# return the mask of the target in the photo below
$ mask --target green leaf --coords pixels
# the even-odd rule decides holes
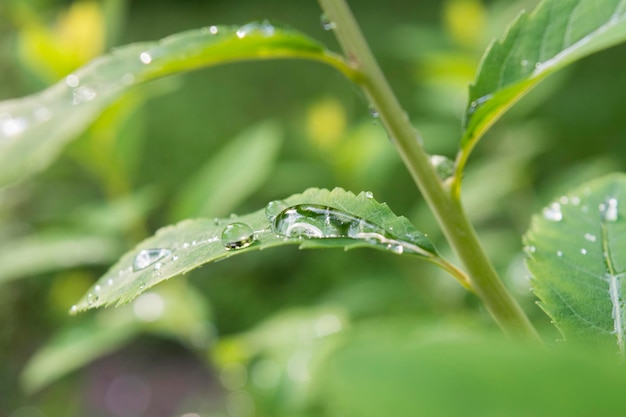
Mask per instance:
[[[282,201],[271,202],[266,208],[244,216],[216,219],[186,220],[174,226],[165,227],[130,251],[98,281],[78,304],[72,307],[72,312],[99,306],[128,302],[148,288],[164,280],[189,271],[209,262],[223,259],[250,251],[285,245],[298,245],[303,248],[340,248],[349,249],[367,247],[399,254],[404,253],[422,257],[445,267],[449,267],[438,255],[432,243],[405,218],[396,216],[386,205],[376,202],[369,193],[353,194],[338,188],[332,191],[316,189],[311,189]]]
[[[183,186],[174,209],[176,219],[214,215],[226,215],[261,185],[265,182],[270,173],[279,150],[282,139],[282,133],[278,124],[270,122],[265,122],[245,131],[226,145],[206,163],[199,173]]]
[[[0,185],[16,181],[45,167],[55,158],[65,144],[84,129],[111,103],[134,85],[161,77],[199,68],[246,60],[285,59],[308,59],[324,62],[335,67],[351,78],[357,77],[355,71],[340,57],[327,51],[319,43],[296,31],[276,27],[266,22],[236,27],[214,26],[173,35],[158,42],[138,43],[119,48],[81,68],[57,84],[37,94],[0,103]]]
[[[464,133],[457,161],[457,172],[461,173],[472,149],[483,135],[496,120],[532,88],[548,75],[579,59],[622,42],[626,39],[626,2],[622,0],[543,0],[531,14],[522,12],[501,40],[493,42],[482,59],[476,79],[471,87],[465,117]]]
[[[626,386],[626,374],[622,365],[611,355],[563,346],[558,349],[512,343],[500,337],[471,335],[467,327],[460,328],[439,322],[430,329],[413,325],[393,329],[378,322],[365,331],[345,336],[341,347],[326,355],[324,362],[317,367],[318,373],[312,382],[318,389],[312,415],[324,415],[354,417],[376,417],[383,416],[406,417],[422,416],[437,417],[461,416],[466,417],[504,416],[511,417],[583,417],[592,415],[623,416],[623,393]],[[481,329],[473,329],[479,335]]]
[[[626,174],[615,174],[591,182],[554,201],[539,214],[534,217],[525,238],[526,249],[529,255],[527,264],[532,276],[532,285],[542,307],[551,318],[566,340],[603,346],[624,354],[626,323],[626,294],[622,283],[626,270],[626,216],[623,209],[626,199]]]
[[[0,283],[37,274],[84,265],[105,265],[114,260],[121,252],[119,243],[116,239],[102,236],[96,236],[69,234],[41,234],[43,235],[25,237],[20,239],[15,239],[10,243],[4,244],[0,251]]]

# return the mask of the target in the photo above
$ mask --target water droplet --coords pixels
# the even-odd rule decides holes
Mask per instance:
[[[74,105],[78,104],[92,100],[96,97],[97,93],[92,89],[88,87],[80,87],[75,89],[73,93],[73,103]]]
[[[378,111],[375,107],[371,106],[370,105],[369,112],[371,117],[375,118],[375,119],[380,117],[380,115]]]
[[[213,219],[213,222],[215,226],[219,226],[221,224],[221,220],[220,219],[216,217],[216,218]]]
[[[99,296],[90,292],[87,296],[87,302],[89,305],[93,305],[95,303],[99,300]]]
[[[159,248],[155,248],[153,249],[145,249],[140,251],[136,256],[133,263],[133,271],[136,272],[140,271],[152,265],[166,257],[172,254],[169,249]]]
[[[114,282],[112,278],[109,278],[107,281],[107,285],[110,286],[112,286]]]
[[[583,247],[580,251],[580,252],[582,255],[586,255],[587,254],[587,250],[584,248]]]
[[[591,242],[595,242],[596,240],[596,236],[592,234],[589,233],[585,233],[584,238],[589,241]]]
[[[563,256],[563,252],[559,250],[556,252],[556,254],[558,257],[562,257]]]
[[[69,74],[65,79],[66,84],[70,87],[73,88],[75,88],[79,86],[80,82],[79,77],[74,74]]]
[[[544,67],[544,63],[540,62],[538,62],[535,64],[535,68],[538,70],[540,70]]]
[[[529,246],[525,248],[528,253],[535,253],[536,251],[536,247],[534,246]]]
[[[401,255],[402,254],[404,249],[403,246],[395,244],[388,244],[387,247],[388,250],[399,255]]]
[[[563,219],[563,215],[561,211],[561,207],[559,203],[555,202],[554,202],[548,207],[544,208],[543,213],[544,218],[545,218],[550,221],[558,222],[562,220]]]
[[[164,265],[160,262],[158,262],[154,265],[154,269],[157,270],[162,269],[160,268]]]
[[[78,311],[78,307],[76,305],[72,305],[70,309],[70,314],[76,314]]]
[[[433,155],[430,157],[430,161],[440,178],[440,179],[445,180],[449,178],[454,174],[455,164],[453,160],[444,156],[440,155]]]
[[[323,29],[327,31],[332,30],[336,28],[336,24],[329,19],[324,13],[320,17],[320,22],[322,26]]]
[[[473,115],[481,106],[493,97],[493,95],[492,94],[488,94],[475,100],[471,102],[467,110],[466,109],[466,114],[468,117]]]
[[[182,246],[183,249],[187,249],[190,245],[188,242],[184,242]]]
[[[149,64],[151,63],[153,58],[152,57],[149,52],[142,52],[143,53],[140,53],[139,58],[143,64]]]
[[[521,65],[524,67],[528,66],[529,62],[528,60],[524,59],[521,61]]]
[[[139,286],[139,287],[140,290],[144,290],[146,288],[146,284],[145,283],[141,283]]]
[[[286,208],[289,206],[285,201],[281,200],[275,200],[268,203],[265,208],[265,214],[269,221],[271,221]]]
[[[603,220],[607,222],[616,222],[618,219],[618,200],[615,198],[608,198],[604,204],[600,204],[599,208],[602,216]]]
[[[101,290],[101,286],[99,285],[95,285],[94,290],[94,292],[100,292]]]
[[[254,240],[254,231],[246,224],[238,222],[227,225],[223,231],[221,237],[222,243],[227,250],[240,249],[250,246]]]
[[[372,192],[371,191],[367,191],[366,193],[365,191],[365,197],[368,199],[373,199],[374,196]]]
[[[0,114],[0,131],[4,136],[9,137],[17,136],[27,129],[28,124],[26,119],[19,117],[15,117],[13,118],[9,116],[3,117]]]
[[[179,256],[178,255],[174,255],[172,258],[173,261],[177,261],[179,258]]]
[[[210,26],[209,28],[209,32],[214,35],[218,33],[219,30],[217,26]]]

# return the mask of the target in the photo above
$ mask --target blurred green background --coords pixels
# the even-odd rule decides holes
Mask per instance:
[[[356,193],[367,189],[430,236],[444,254],[450,252],[377,119],[371,118],[365,97],[337,72],[314,62],[285,61],[233,64],[176,76],[135,88],[114,105],[47,170],[19,184],[0,190],[0,416],[22,417],[75,416],[341,416],[342,407],[368,391],[332,375],[343,364],[371,365],[363,345],[387,356],[386,341],[463,340],[494,331],[495,326],[476,300],[443,273],[414,259],[373,251],[299,251],[291,247],[261,252],[208,266],[155,288],[127,306],[69,317],[66,312],[119,256],[160,227],[190,217],[214,217],[257,210],[270,201],[314,187],[342,187]],[[558,337],[529,294],[520,241],[532,214],[571,186],[604,173],[624,169],[623,115],[626,104],[625,50],[623,46],[595,55],[547,80],[492,129],[476,150],[467,170],[463,198],[487,249],[500,273],[549,342]],[[179,31],[216,24],[239,24],[266,18],[297,28],[337,50],[333,34],[322,29],[316,1],[134,0],[72,1],[50,0],[4,0],[0,5],[0,99],[5,100],[41,90],[116,45],[160,38]],[[351,5],[376,56],[414,124],[422,131],[428,152],[454,157],[468,86],[489,40],[500,35],[521,8],[532,8],[538,1],[359,1]],[[329,353],[344,345],[357,347],[337,356]],[[328,396],[323,389],[327,381],[334,391]]]

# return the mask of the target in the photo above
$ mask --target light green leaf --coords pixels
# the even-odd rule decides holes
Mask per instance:
[[[411,326],[398,327],[394,330],[377,323],[365,332],[345,335],[340,347],[326,356],[312,382],[318,389],[312,415],[324,415],[354,417],[377,417],[381,416],[410,417],[418,416],[439,417],[461,416],[466,417],[504,416],[509,417],[582,417],[597,415],[617,417],[623,415],[623,393],[626,386],[626,373],[616,358],[610,355],[562,346],[558,349],[512,343],[501,338],[470,335],[467,326],[460,328],[441,323],[429,329]]]
[[[2,245],[0,252],[0,283],[11,280],[52,271],[85,265],[102,265],[113,261],[119,254],[121,250],[119,241],[111,237],[67,234],[45,234],[37,236],[31,236],[19,239],[15,239]]]
[[[213,215],[227,215],[242,201],[263,184],[269,175],[282,140],[282,133],[279,125],[269,122],[265,122],[244,132],[227,144],[209,160],[196,176],[182,188],[174,208],[174,218],[180,219]]]
[[[11,100],[0,103],[0,186],[18,180],[43,168],[51,162],[66,143],[83,130],[110,104],[133,85],[180,72],[232,62],[247,60],[281,59],[285,58],[318,60],[334,66],[349,77],[356,78],[356,73],[342,58],[325,50],[323,46],[299,32],[276,27],[266,22],[236,27],[213,26],[174,35],[157,42],[139,43],[119,48],[81,68],[57,84],[42,92],[24,98]]]
[[[532,276],[532,285],[542,307],[551,318],[566,340],[604,346],[624,354],[626,339],[626,295],[622,281],[626,273],[626,214],[623,206],[626,199],[626,174],[614,174],[589,183],[554,201],[539,214],[534,217],[525,238],[526,249],[529,255],[527,264]]]
[[[461,173],[472,149],[483,135],[496,120],[532,88],[548,75],[579,59],[622,42],[626,39],[626,0],[543,0],[531,14],[521,13],[502,39],[492,43],[483,58],[476,79],[471,87],[460,151],[457,158],[457,173]]]
[[[130,251],[97,282],[80,302],[72,308],[72,312],[105,305],[128,302],[148,288],[164,280],[189,271],[209,262],[226,258],[253,250],[293,244],[306,248],[331,247],[349,249],[367,247],[399,254],[404,253],[423,257],[449,270],[453,268],[439,257],[431,242],[422,233],[418,232],[406,218],[394,215],[387,205],[376,202],[369,193],[353,194],[338,188],[332,191],[316,189],[311,189],[282,201],[271,202],[266,208],[250,214],[232,218],[186,220],[174,226],[165,227]]]

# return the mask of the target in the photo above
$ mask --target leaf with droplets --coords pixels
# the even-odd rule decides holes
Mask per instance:
[[[118,48],[111,53],[93,61],[42,92],[22,98],[0,102],[0,185],[19,180],[47,166],[57,155],[65,144],[87,127],[104,109],[134,85],[161,77],[195,69],[244,60],[290,59],[307,59],[321,61],[333,66],[352,78],[356,76],[355,71],[340,57],[327,51],[322,45],[299,32],[274,26],[267,22],[249,24],[239,27],[214,26],[173,35],[160,41],[134,44]]]
[[[250,251],[285,245],[298,245],[303,248],[316,248],[329,247],[349,249],[358,248],[372,248],[399,254],[410,254],[427,259],[454,273],[455,269],[441,258],[428,238],[417,230],[406,218],[396,216],[387,205],[376,202],[370,192],[357,195],[337,188],[332,191],[316,189],[311,189],[283,200],[272,202],[265,208],[250,214],[230,218],[186,220],[176,225],[165,227],[123,256],[90,290],[76,306],[72,307],[72,312],[100,306],[128,302],[147,289],[164,280],[192,270],[206,263],[223,259]]]
[[[626,174],[614,174],[586,184],[553,202],[534,218],[525,238],[526,250],[529,256],[527,264],[532,276],[532,286],[541,306],[552,319],[566,340],[606,346],[624,355],[626,339],[626,291],[621,282],[626,275],[626,216],[622,202],[626,201]]]
[[[471,151],[481,137],[497,119],[531,89],[548,75],[584,57],[622,42],[626,41],[626,0],[543,0],[531,14],[522,12],[512,24],[503,38],[493,42],[484,55],[474,83],[470,87],[469,100],[465,115],[464,132],[457,161],[457,172],[461,173]]]

